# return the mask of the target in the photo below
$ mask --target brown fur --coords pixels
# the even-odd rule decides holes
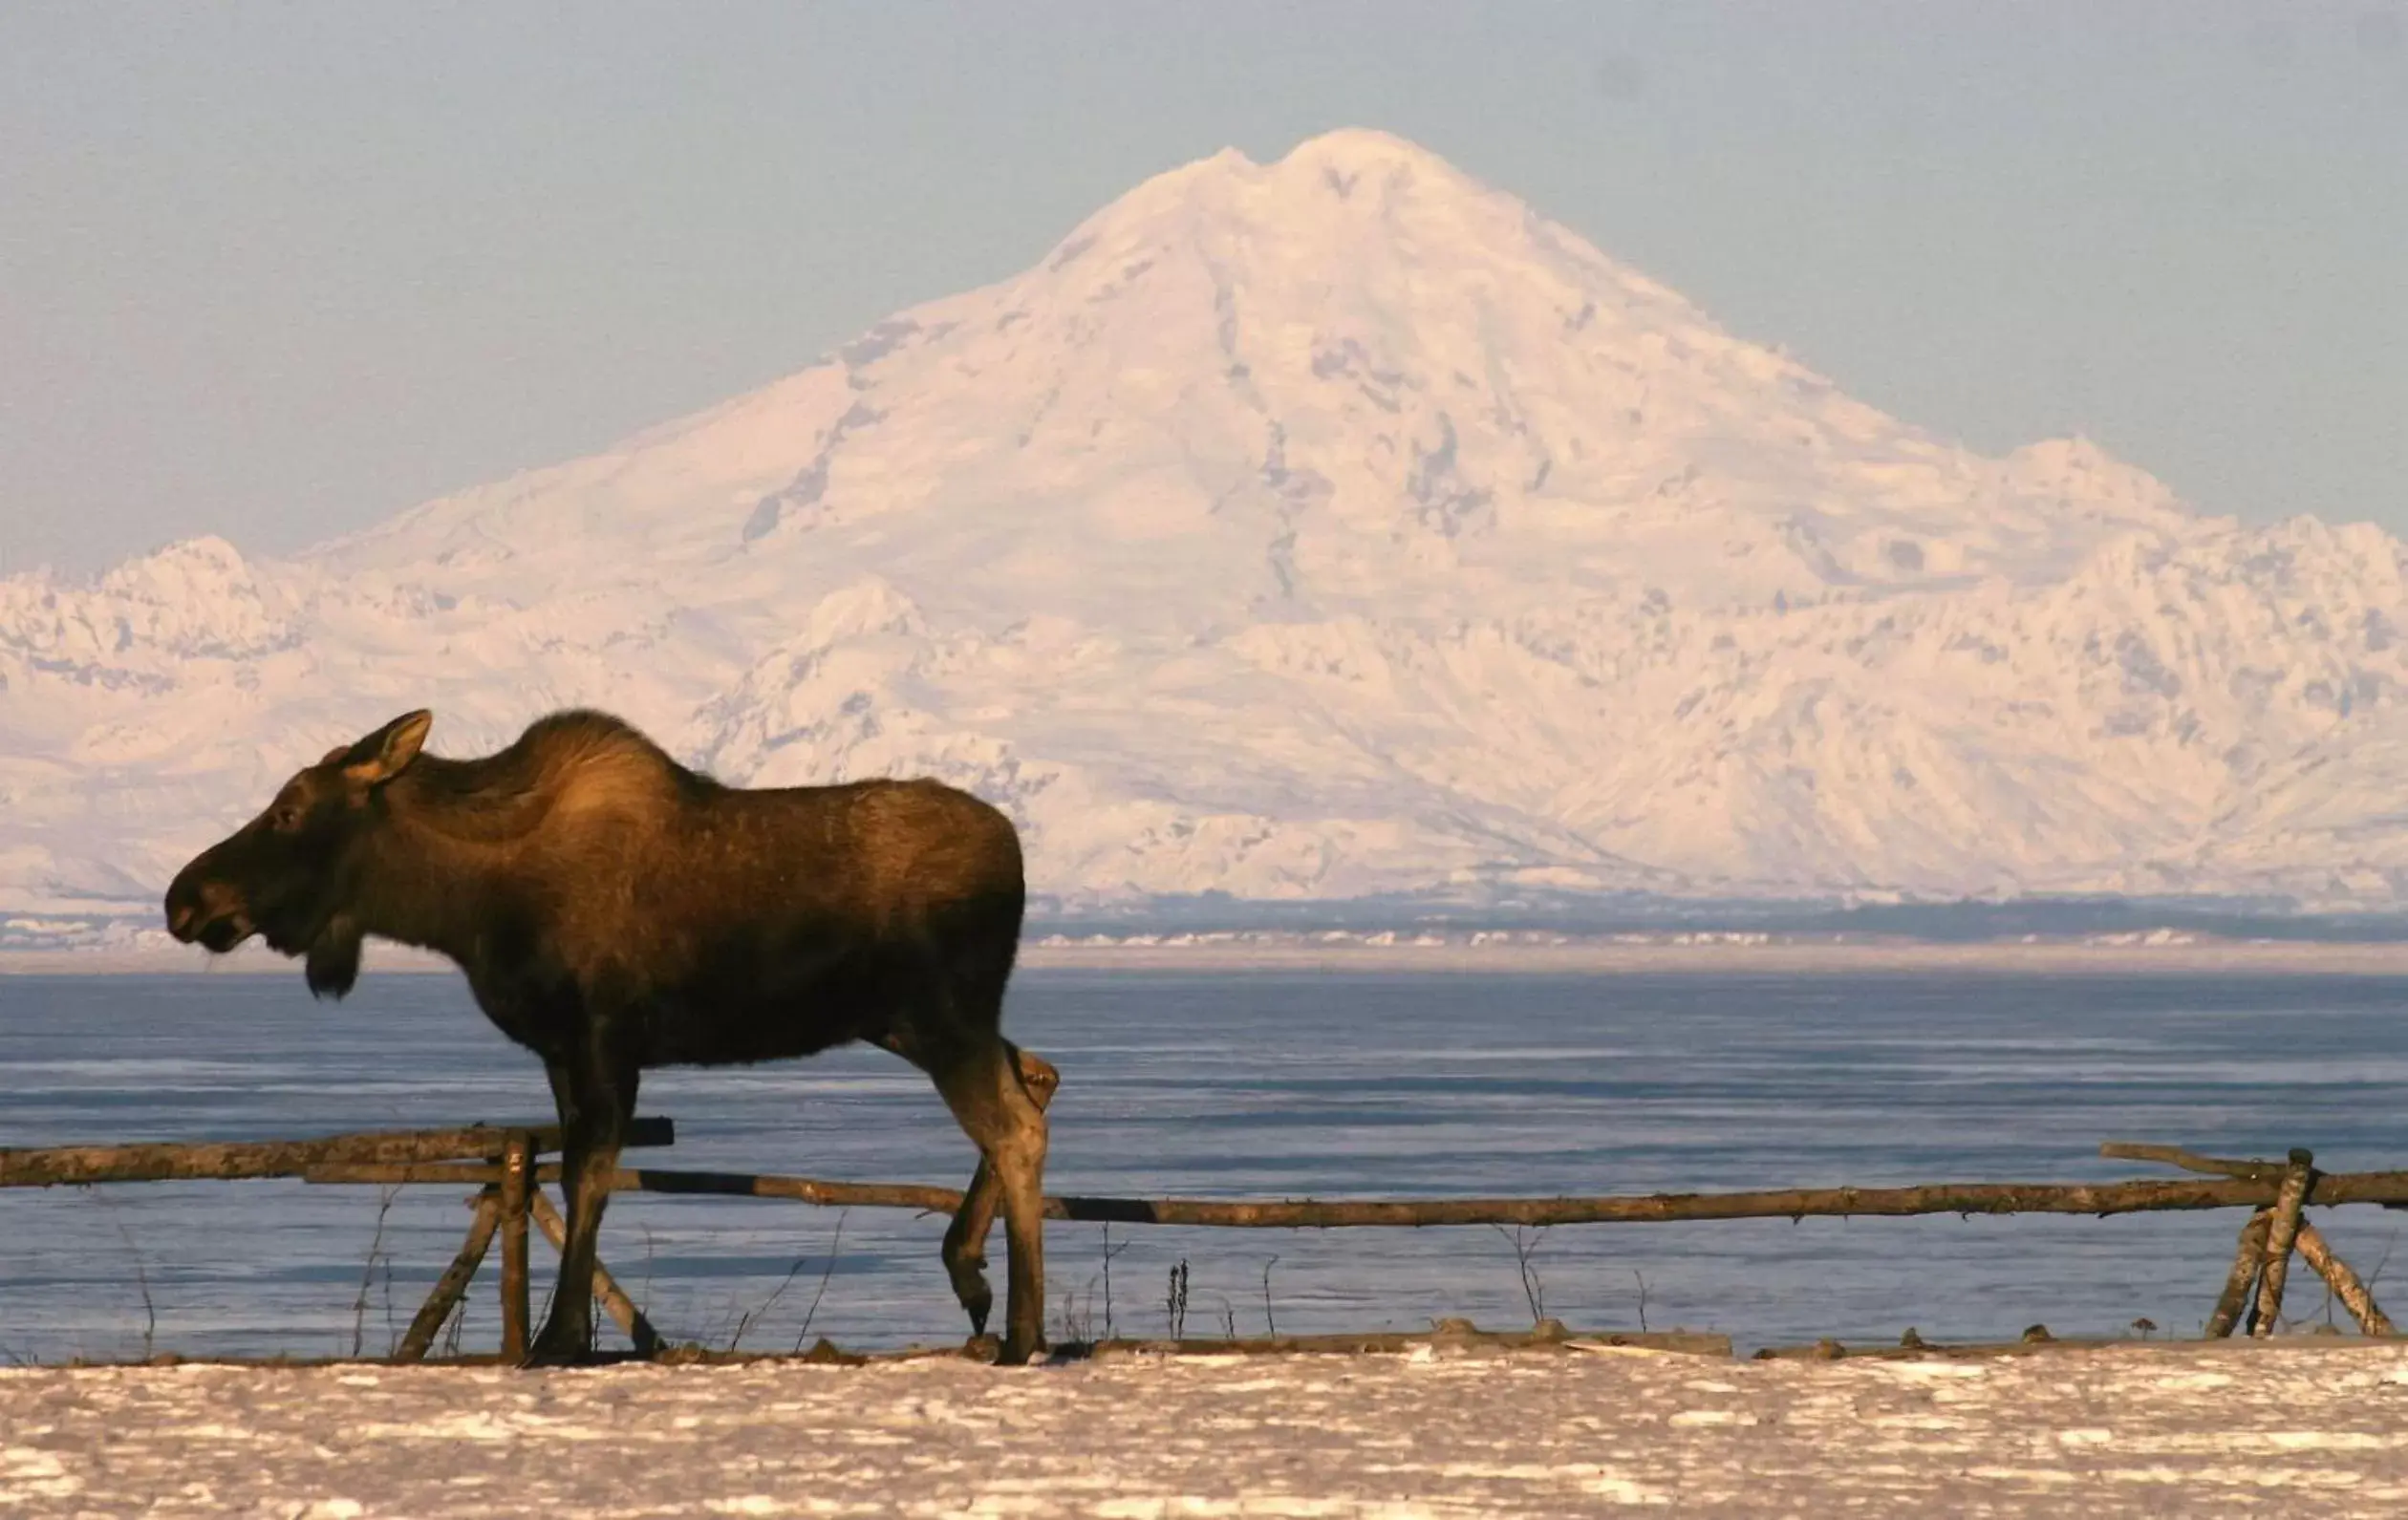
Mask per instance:
[[[305,956],[312,990],[341,996],[356,980],[361,941],[371,934],[440,951],[462,966],[480,1006],[507,1036],[543,1057],[561,1111],[570,1228],[559,1294],[536,1349],[548,1360],[582,1353],[591,1336],[590,1271],[609,1178],[642,1068],[785,1059],[855,1039],[880,1043],[926,1070],[981,1152],[981,1165],[945,1248],[946,1264],[976,1330],[982,1331],[990,1298],[979,1269],[986,1225],[1000,1198],[1011,1246],[1007,1359],[1024,1359],[1042,1342],[1043,1283],[1039,1211],[1051,1069],[1000,1036],[1002,993],[1016,953],[1024,898],[1021,853],[1010,821],[978,800],[930,780],[765,790],[733,789],[677,764],[641,734],[607,715],[571,711],[541,719],[503,752],[464,761],[421,755],[428,716],[410,714],[295,776],[260,818],[192,862],[166,895],[170,930],[224,952],[255,931],[285,954]]]

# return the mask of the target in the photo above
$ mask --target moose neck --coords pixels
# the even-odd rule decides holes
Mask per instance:
[[[503,841],[463,836],[445,828],[441,806],[419,803],[398,782],[389,794],[387,824],[373,836],[351,914],[361,932],[437,952],[472,970],[495,920],[494,902],[505,870],[519,852]]]

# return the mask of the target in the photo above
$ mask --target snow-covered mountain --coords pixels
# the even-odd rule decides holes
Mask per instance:
[[[398,710],[433,706],[438,750],[478,753],[558,704],[610,706],[724,780],[762,785],[933,771],[1007,806],[1027,831],[1035,888],[1069,905],[1205,891],[1284,899],[1443,890],[1473,902],[1535,888],[1705,893],[2275,892],[2323,904],[2393,905],[2408,876],[2408,607],[2401,544],[2375,528],[2296,520],[2257,530],[2192,515],[2151,477],[2075,439],[1984,459],[1854,401],[1789,356],[1729,335],[1685,300],[1408,142],[1355,130],[1313,139],[1268,166],[1229,151],[1139,185],[1016,279],[904,312],[788,379],[588,458],[435,502],[288,561],[251,560],[213,538],[180,544],[79,585],[38,573],[0,581],[0,911],[140,911],[183,857],[260,804],[285,772]]]

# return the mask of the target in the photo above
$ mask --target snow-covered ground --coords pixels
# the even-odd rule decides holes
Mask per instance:
[[[2408,1348],[2290,1343],[2074,1351],[1974,1360],[1739,1362],[1632,1351],[1347,1357],[1137,1359],[1008,1371],[942,1359],[846,1368],[785,1363],[546,1373],[352,1365],[303,1370],[203,1366],[0,1371],[0,1512],[49,1515],[465,1516],[878,1514],[1416,1516],[1580,1514],[1647,1504],[1709,1513],[2206,1514],[2259,1508],[2293,1515],[2385,1515],[2408,1510]]]
[[[463,492],[286,561],[196,539],[80,582],[40,572],[0,579],[0,942],[73,940],[89,915],[143,915],[187,854],[260,806],[288,771],[400,712],[431,706],[439,753],[482,754],[554,705],[608,705],[725,781],[759,785],[934,772],[1007,807],[1025,833],[1035,890],[1072,906],[1217,891],[1265,901],[1436,892],[1477,905],[1545,892],[1748,896],[2239,893],[2391,908],[2408,878],[2408,549],[2375,526],[2201,519],[2145,472],[2074,439],[1986,458],[1854,400],[1793,357],[1726,332],[1687,300],[1407,141],[1345,130],[1261,165],[1231,151],[1155,178],[1094,215],[1023,275],[903,312],[786,379],[585,459]]]

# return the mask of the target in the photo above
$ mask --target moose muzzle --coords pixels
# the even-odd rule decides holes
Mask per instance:
[[[255,931],[240,898],[226,883],[194,880],[190,875],[180,875],[165,895],[164,910],[168,930],[179,942],[202,944],[212,953],[223,953],[232,950]]]

